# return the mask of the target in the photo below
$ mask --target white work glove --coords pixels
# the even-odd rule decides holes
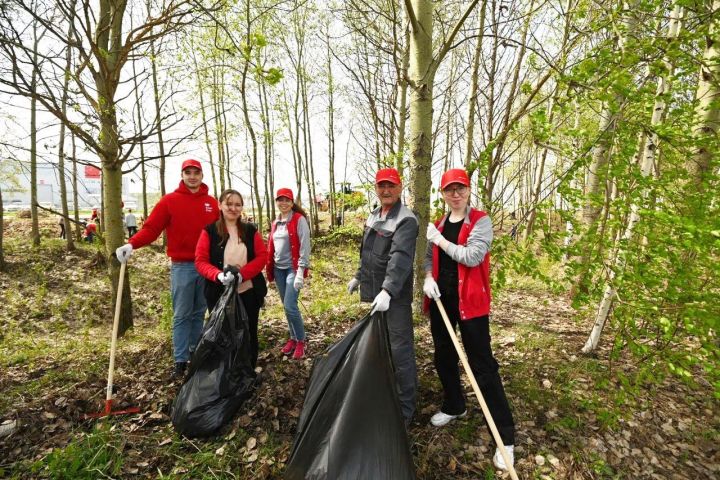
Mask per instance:
[[[298,268],[294,279],[293,286],[296,291],[298,291],[303,287],[304,279],[304,269],[302,268]]]
[[[434,300],[441,296],[437,282],[431,277],[426,277],[424,283],[423,287],[423,291],[426,296]]]
[[[352,294],[353,293],[357,290],[360,283],[356,278],[353,278],[348,282],[347,286],[347,290],[348,294]]]
[[[371,305],[373,307],[371,311],[371,315],[377,312],[383,312],[388,310],[390,305],[391,298],[388,292],[383,289],[375,298]]]
[[[118,260],[122,263],[126,263],[131,256],[133,251],[133,246],[129,243],[117,248],[115,253]]]
[[[428,226],[426,236],[427,239],[434,244],[439,246],[441,241],[444,239],[441,232],[437,229],[433,223],[429,223]]]
[[[229,272],[220,272],[217,276],[217,281],[221,283],[225,286],[230,285],[234,280],[235,276],[233,273]]]

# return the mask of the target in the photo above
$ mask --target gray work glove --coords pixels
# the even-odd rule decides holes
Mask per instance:
[[[353,293],[358,289],[360,282],[356,278],[352,278],[348,283],[347,286],[347,290],[348,294],[352,294]]]

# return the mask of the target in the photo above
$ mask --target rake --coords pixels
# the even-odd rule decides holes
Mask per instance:
[[[112,410],[113,394],[113,381],[117,340],[117,336],[124,283],[126,263],[122,261],[119,276],[111,341],[110,358],[106,391],[106,397],[104,410],[100,412],[87,414],[83,415],[85,419],[96,418],[118,415],[140,413],[139,407],[132,407],[121,410]]]
[[[457,336],[454,330],[442,303],[439,298],[435,298],[437,306],[463,366],[472,386],[475,394],[480,404],[482,411],[503,459],[507,467],[512,480],[518,480],[517,474],[510,460],[491,414],[489,410],[472,371],[464,351],[458,340]]]

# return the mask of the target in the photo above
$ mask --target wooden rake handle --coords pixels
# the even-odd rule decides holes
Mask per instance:
[[[467,357],[457,337],[442,303],[439,298],[435,298],[436,304],[440,313],[460,359],[464,369],[470,381],[476,396],[479,401],[482,411],[489,426],[495,442],[498,447],[510,474],[512,480],[519,480],[513,465],[504,447],[504,443],[501,438],[494,421],[470,367]]]
[[[117,340],[117,335],[119,327],[119,322],[122,300],[122,295],[124,284],[124,279],[126,267],[126,262],[121,262],[116,299],[112,333],[111,342],[110,357],[106,394],[106,401],[112,400],[113,381]]]

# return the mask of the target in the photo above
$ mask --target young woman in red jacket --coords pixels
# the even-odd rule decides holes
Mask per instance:
[[[280,215],[272,224],[271,231],[268,241],[268,256],[267,271],[268,279],[275,282],[283,304],[288,324],[290,337],[280,351],[285,355],[292,355],[292,359],[302,359],[306,353],[306,340],[304,324],[298,305],[298,297],[308,272],[311,247],[310,231],[306,213],[301,207],[294,202],[293,192],[288,188],[282,188],[277,191],[275,198]]]
[[[464,417],[467,411],[459,374],[458,357],[444,322],[434,299],[441,298],[454,329],[458,324],[469,363],[503,441],[509,457],[513,460],[514,438],[514,422],[498,370],[499,366],[492,353],[489,333],[490,289],[489,271],[490,251],[493,236],[492,223],[486,213],[469,207],[470,183],[467,173],[461,169],[450,169],[442,175],[440,187],[444,199],[451,212],[435,223],[430,223],[427,230],[428,246],[425,264],[426,277],[423,289],[426,296],[426,308],[430,306],[431,328],[435,349],[434,363],[443,387],[443,401],[441,409],[430,419],[433,426],[442,426],[459,417]],[[498,449],[492,459],[497,468],[508,469]]]
[[[217,222],[207,225],[200,235],[195,252],[195,264],[197,271],[207,280],[204,291],[209,311],[213,309],[222,294],[225,285],[231,284],[235,276],[239,276],[238,293],[247,312],[249,322],[252,358],[252,367],[256,366],[258,354],[258,337],[257,333],[259,312],[267,292],[267,286],[262,271],[266,263],[267,251],[261,235],[252,224],[245,222],[241,219],[244,202],[240,193],[232,189],[224,190],[219,199],[220,217]]]

